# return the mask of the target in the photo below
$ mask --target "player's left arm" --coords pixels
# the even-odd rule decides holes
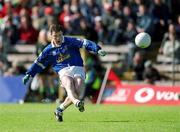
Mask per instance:
[[[102,49],[99,45],[92,41],[86,39],[80,40],[82,39],[72,38],[71,39],[71,44],[76,47],[79,48],[84,48],[88,51],[94,52],[95,53],[101,56],[105,56],[106,54],[107,53],[103,50]]]

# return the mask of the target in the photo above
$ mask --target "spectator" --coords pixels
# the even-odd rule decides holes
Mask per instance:
[[[34,29],[31,23],[31,21],[28,17],[22,16],[24,17],[21,17],[20,27],[18,31],[19,31],[20,39],[18,43],[25,44],[35,44],[37,40],[38,32],[38,31]]]
[[[174,24],[169,24],[168,30],[169,31],[165,33],[163,37],[161,45],[159,49],[159,53],[162,54],[163,54],[163,49],[166,41],[170,40],[171,38],[175,38],[176,36],[176,32]]]
[[[97,42],[97,38],[98,40],[97,35],[97,34],[95,30],[93,28],[89,27],[85,19],[81,19],[80,22],[79,32],[78,30],[79,33],[77,34],[82,35],[86,38],[93,41]]]
[[[76,34],[79,35],[77,34],[80,27],[80,23],[81,19],[84,19],[84,17],[83,17],[81,12],[79,11],[81,10],[77,10],[77,11],[73,13],[71,17],[71,22],[70,20],[71,24],[71,25],[74,31],[74,34]]]
[[[79,0],[71,0],[70,3],[70,9],[73,14],[79,11],[77,10],[81,10],[79,8],[80,3]]]
[[[71,15],[70,8],[68,4],[64,4],[63,7],[63,11],[60,13],[59,18],[60,19],[58,19],[60,24],[64,26],[65,18],[69,17],[70,19]]]
[[[74,30],[73,29],[70,21],[71,21],[70,17],[68,16],[67,15],[64,19],[64,35],[73,35],[74,34]]]
[[[135,22],[136,20],[136,14],[133,13],[131,8],[129,7],[131,6],[124,6],[123,11],[123,15],[124,23],[126,24],[131,20]]]
[[[153,18],[153,22],[155,27],[154,29],[155,29],[153,38],[157,41],[163,40],[162,39],[162,37],[164,36],[162,36],[165,32],[167,28],[169,18],[171,17],[169,16],[170,14],[168,6],[161,1],[163,0],[154,0],[154,4],[153,2],[150,8],[150,13],[151,13]]]
[[[143,0],[142,0],[129,0],[128,3],[130,6],[132,10],[132,12],[136,14],[138,12],[139,8],[140,5],[145,3],[143,3]]]
[[[103,23],[102,20],[103,19],[99,16],[97,16],[93,19],[95,19],[95,30],[97,33],[98,37],[98,41],[100,42],[107,43],[107,32],[106,28]]]
[[[26,17],[30,17],[31,13],[30,10],[25,9],[27,8],[21,8],[21,9],[19,13],[20,18],[21,17],[25,16]]]
[[[134,21],[131,19],[127,22],[127,26],[123,36],[124,36],[124,38],[127,44],[128,43],[134,43],[134,39],[137,34],[137,33]]]
[[[172,62],[174,61],[174,63],[178,63],[179,65],[180,61],[180,40],[176,37],[175,26],[172,24],[169,25],[169,30],[174,32],[174,34],[169,34],[168,39],[164,41],[164,45],[162,50],[164,55],[168,57],[170,57]]]
[[[135,74],[134,78],[135,80],[139,80],[139,81],[143,80],[144,65],[145,61],[144,54],[143,52],[137,51],[134,56],[132,66],[133,71],[134,69]]]
[[[42,25],[42,21],[38,7],[39,6],[35,6],[33,7],[32,8],[32,12],[31,16],[32,22],[33,27],[37,30],[40,30],[40,25]]]
[[[18,30],[16,26],[16,25],[13,24],[12,16],[6,16],[5,19],[5,24],[3,30],[3,35],[7,35],[3,37],[7,37],[9,44],[7,45],[12,45],[16,44],[17,40],[18,42],[19,36]]]
[[[53,0],[52,8],[54,9],[54,13],[55,17],[58,17],[60,13],[62,10],[63,1],[61,0]]]
[[[37,1],[36,1],[35,5],[33,5],[38,7],[38,11],[41,18],[42,17],[44,16],[44,12],[45,6],[43,2],[44,1],[39,0]]]
[[[161,79],[161,77],[157,69],[153,67],[153,65],[151,61],[149,60],[147,61],[146,61],[144,65],[145,65],[145,69],[143,73],[143,77],[144,81],[150,84],[154,84],[156,80],[157,81]]]
[[[146,32],[150,34],[154,33],[153,32],[153,23],[152,18],[148,13],[147,15],[147,10],[145,5],[140,5],[139,7],[139,11],[137,15],[137,21],[136,19],[137,24],[137,28],[136,28],[138,33],[142,32]]]
[[[81,5],[81,11],[83,15],[86,19],[89,25],[90,24],[92,26],[94,22],[94,18],[97,16],[100,16],[101,14],[101,10],[100,5],[97,4],[96,1],[92,0],[84,0],[86,1],[82,4]]]
[[[104,3],[103,7],[104,9],[102,15],[102,21],[103,23],[107,28],[109,31],[109,27],[114,23],[115,17],[114,17],[112,9],[113,9],[111,4],[109,3]]]
[[[118,25],[116,21],[116,24],[114,24],[115,20],[114,14],[112,9],[113,9],[112,5],[109,3],[105,2],[104,4],[103,2],[103,7],[104,9],[102,15],[102,22],[105,27],[106,27],[108,36],[111,36],[107,38],[108,43],[114,43],[110,41],[115,41],[117,40],[117,36],[112,40],[112,35],[116,33],[113,32],[115,32],[118,30],[117,27],[119,24]],[[119,35],[118,33],[115,34]],[[115,29],[116,31],[114,31]]]
[[[135,24],[133,20],[129,20],[127,24],[126,30],[125,31],[123,35],[123,39],[124,39],[126,44],[127,44],[129,49],[128,56],[128,61],[126,61],[130,64],[128,64],[129,66],[132,65],[134,54],[135,56],[135,53],[138,49],[134,42],[134,39],[137,33],[135,26]]]
[[[116,45],[120,43],[118,42],[123,42],[124,41],[123,38],[124,26],[124,22],[122,18],[116,18],[113,24],[111,24],[111,26],[109,28],[108,34],[107,39],[108,37],[108,43]]]
[[[123,6],[121,0],[114,0],[113,3],[113,10],[115,18],[118,18],[123,16]]]

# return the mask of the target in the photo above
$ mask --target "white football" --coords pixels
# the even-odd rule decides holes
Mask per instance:
[[[138,47],[142,48],[146,48],[150,46],[151,42],[151,38],[149,34],[145,32],[140,32],[142,33],[137,34],[135,38],[135,43]]]

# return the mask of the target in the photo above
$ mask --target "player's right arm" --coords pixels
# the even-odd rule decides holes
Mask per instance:
[[[32,78],[38,73],[39,73],[48,66],[48,62],[49,64],[47,57],[47,50],[43,50],[42,52],[38,57],[27,71],[25,76],[23,78],[23,83],[26,84],[30,78]]]

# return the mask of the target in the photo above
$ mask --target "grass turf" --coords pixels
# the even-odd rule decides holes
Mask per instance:
[[[83,113],[78,112],[78,110],[72,106],[64,112],[64,122],[58,123],[55,119],[53,113],[56,106],[55,104],[22,104],[24,105],[16,104],[0,104],[0,131],[3,132],[129,132],[133,131],[142,132],[180,132],[180,107],[170,106],[132,106],[110,105],[86,105],[86,111]]]

